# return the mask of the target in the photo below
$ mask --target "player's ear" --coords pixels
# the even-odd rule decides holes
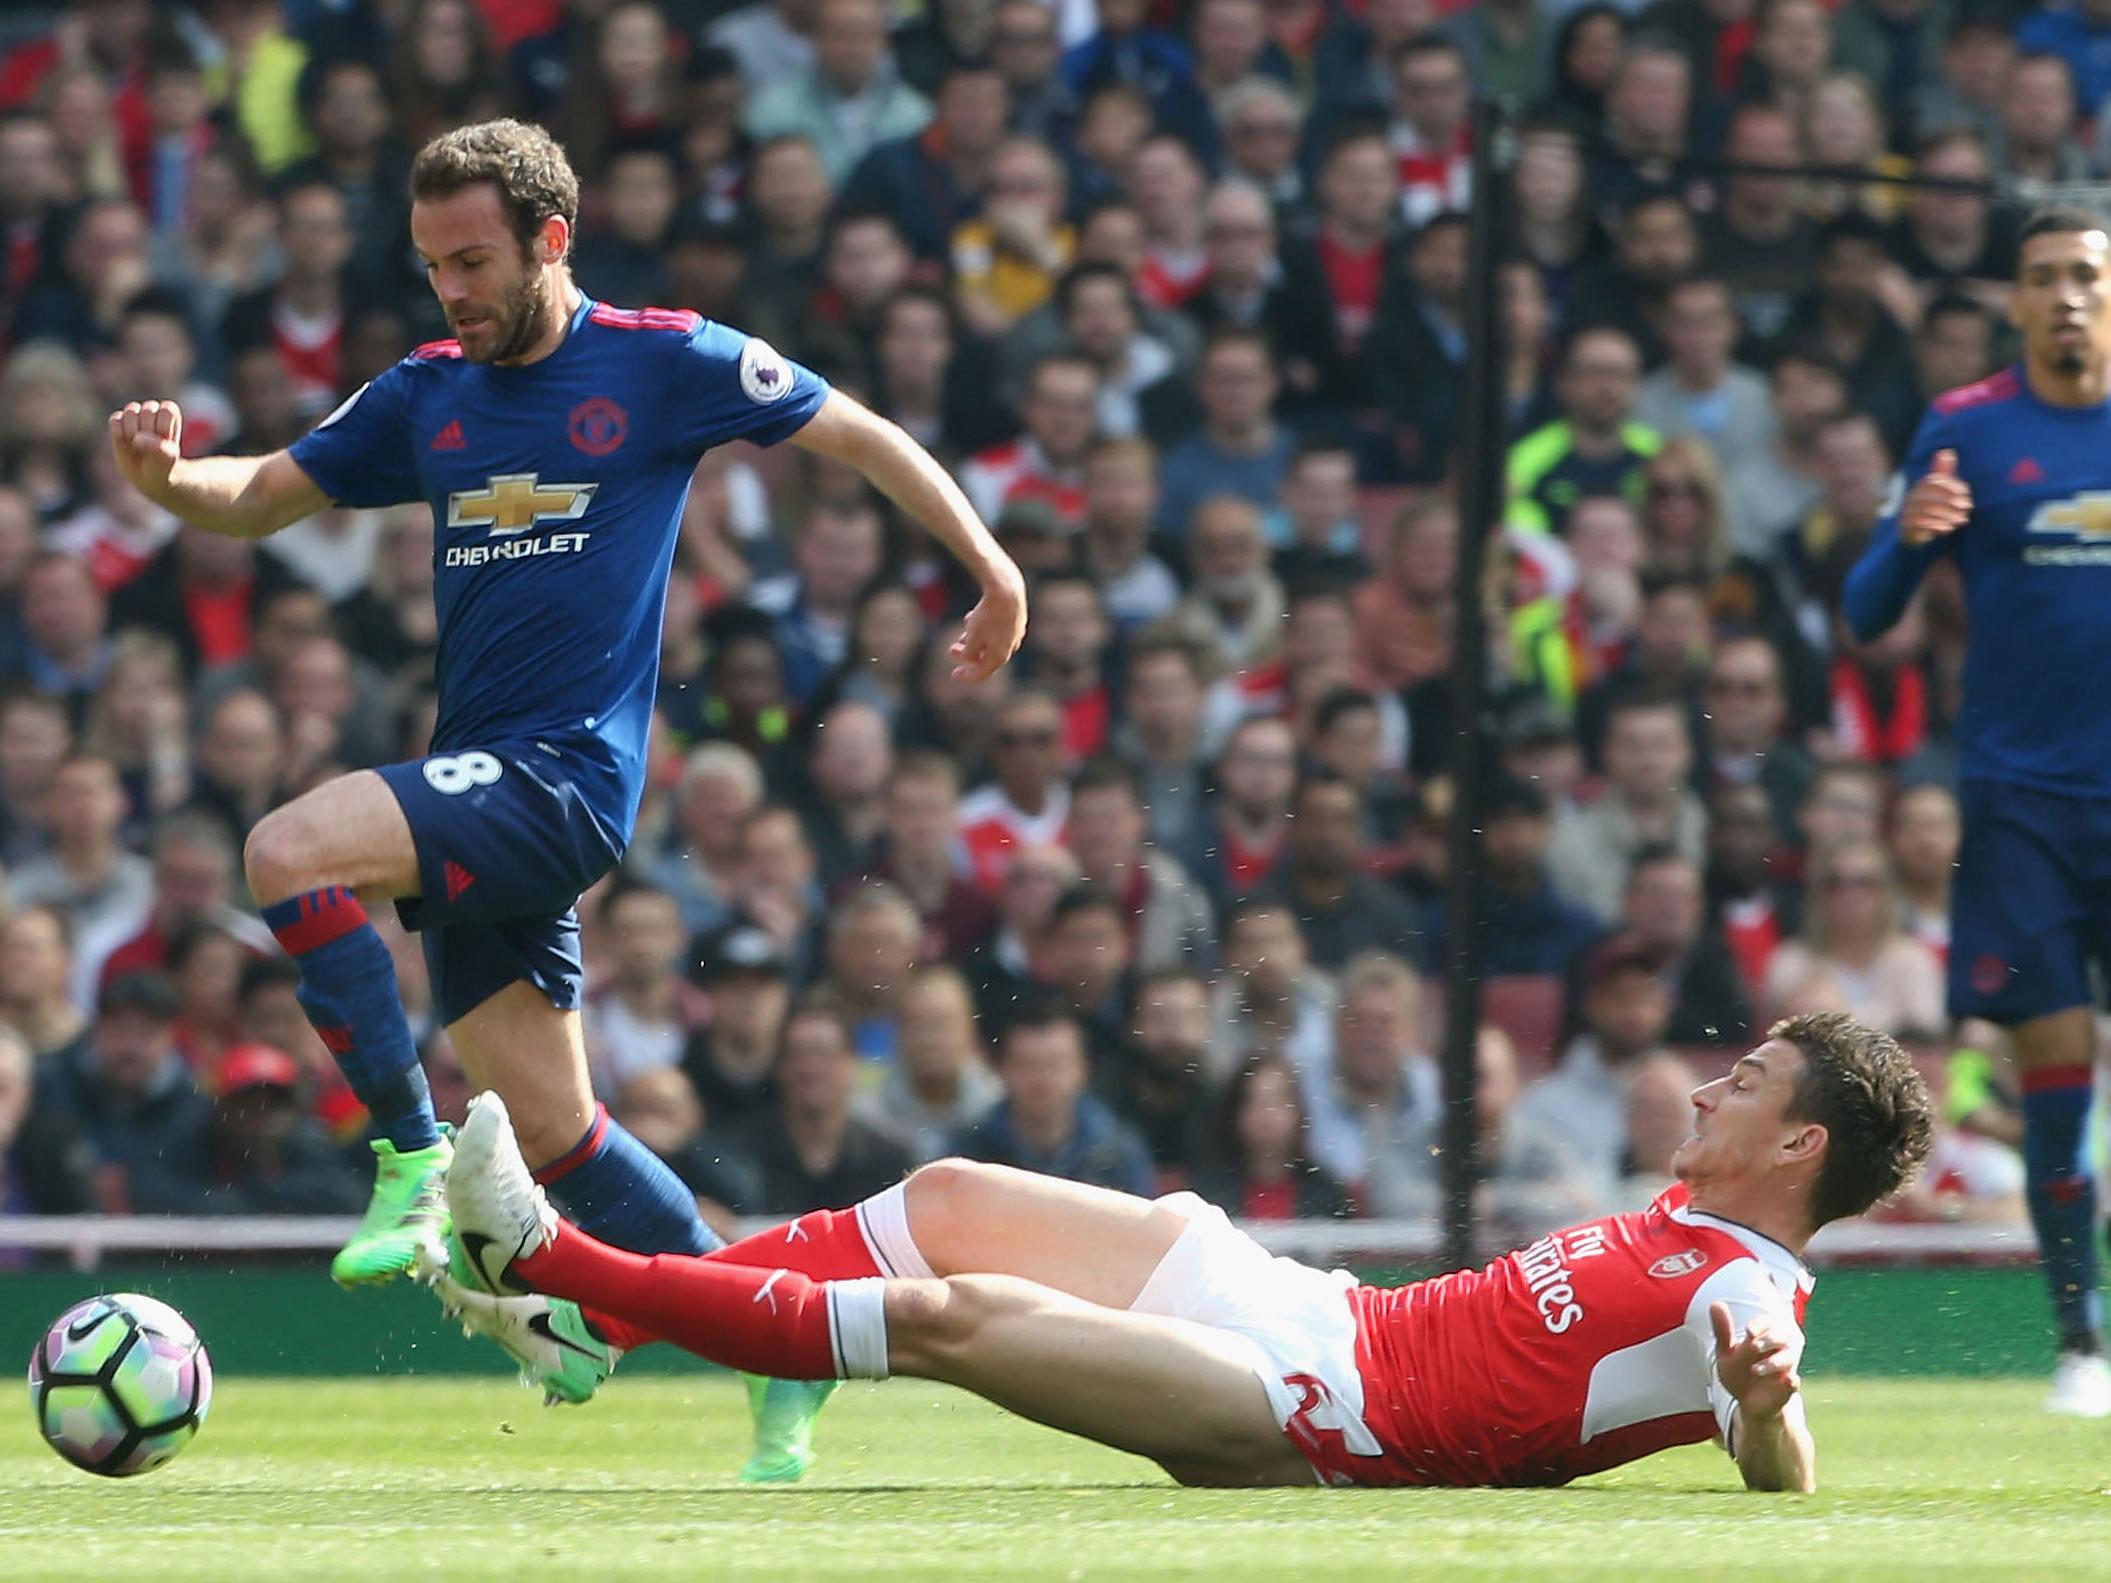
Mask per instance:
[[[1815,1162],[1821,1158],[1829,1141],[1829,1131],[1821,1124],[1814,1122],[1801,1122],[1785,1137],[1781,1146],[1781,1156],[1785,1163]]]
[[[562,215],[551,215],[544,219],[538,238],[538,264],[554,264],[562,262],[569,254],[570,224]]]

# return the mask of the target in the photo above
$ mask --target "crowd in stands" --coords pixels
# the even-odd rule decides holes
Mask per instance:
[[[256,545],[189,530],[127,490],[105,454],[104,414],[127,398],[179,398],[189,451],[274,451],[443,325],[408,239],[407,160],[425,138],[467,120],[514,113],[555,129],[584,178],[575,277],[596,298],[698,311],[763,336],[903,426],[944,461],[1032,579],[1026,649],[993,683],[961,685],[945,652],[972,590],[858,477],[790,449],[715,451],[697,470],[666,608],[657,769],[626,862],[583,900],[589,1053],[599,1093],[713,1207],[765,1214],[847,1203],[948,1152],[1149,1192],[1188,1184],[1245,1216],[1430,1215],[1440,1199],[1441,1005],[1467,272],[1474,97],[1501,100],[1517,133],[1499,269],[1509,499],[1486,590],[1495,690],[1482,809],[1480,1140],[1486,1214],[1510,1230],[1639,1203],[1666,1179],[1693,1088],[1785,1012],[1842,1007],[1925,1050],[1953,1126],[1905,1213],[2020,1219],[2016,1109],[1998,1038],[1949,1027],[1943,1005],[1963,605],[1940,574],[1892,634],[1856,643],[1838,597],[1924,407],[2010,355],[2002,309],[2029,184],[2089,180],[2111,159],[2111,2],[1825,0],[1047,0],[77,0],[0,20],[0,1212],[356,1212],[368,1187],[362,1121],[243,891],[241,843],[263,812],[328,776],[423,752],[433,720],[433,521],[426,507],[327,511]],[[416,937],[389,935],[442,1112],[459,1115],[466,1081],[432,1015]]]

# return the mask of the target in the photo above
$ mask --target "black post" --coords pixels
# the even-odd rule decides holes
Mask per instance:
[[[1497,271],[1508,164],[1506,118],[1497,102],[1483,99],[1473,109],[1474,158],[1465,325],[1468,341],[1466,404],[1460,460],[1462,526],[1455,584],[1451,774],[1453,794],[1446,900],[1444,1091],[1447,1105],[1442,1143],[1445,1255],[1451,1269],[1477,1262],[1473,1193],[1477,1177],[1476,1051],[1482,969],[1476,917],[1481,865],[1479,808],[1489,658],[1483,592],[1488,541],[1499,533],[1504,499],[1505,379],[1499,339],[1501,322]]]

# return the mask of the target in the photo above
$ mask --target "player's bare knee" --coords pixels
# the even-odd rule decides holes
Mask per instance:
[[[920,1239],[934,1246],[943,1241],[942,1227],[956,1223],[970,1213],[969,1206],[978,1191],[979,1181],[991,1168],[978,1162],[956,1157],[944,1157],[920,1166],[906,1179],[905,1194],[912,1227]]]
[[[889,1282],[885,1300],[890,1366],[895,1373],[943,1379],[948,1377],[949,1366],[974,1350],[991,1320],[1019,1305],[1018,1282],[1006,1277],[971,1275]]]
[[[306,821],[290,806],[266,815],[250,832],[243,849],[244,872],[252,895],[259,905],[269,905],[325,883],[312,872],[315,859],[314,833],[304,828]]]

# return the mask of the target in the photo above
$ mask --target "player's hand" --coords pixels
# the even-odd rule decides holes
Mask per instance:
[[[181,453],[182,415],[175,401],[130,402],[109,416],[108,425],[111,441],[121,476],[151,499],[158,500]]]
[[[1909,547],[1917,548],[1942,535],[1957,531],[1968,519],[1974,504],[1969,486],[1956,474],[1956,452],[1946,449],[1934,454],[1928,473],[1909,490],[1900,518],[1900,538]]]
[[[1027,609],[1023,576],[1013,567],[1008,576],[984,585],[983,597],[967,615],[961,634],[948,651],[958,662],[952,675],[959,680],[982,681],[995,674],[1018,651],[1026,631]]]
[[[1799,1362],[1804,1343],[1800,1335],[1779,1335],[1765,1319],[1754,1324],[1740,1339],[1736,1334],[1729,1304],[1718,1302],[1711,1306],[1710,1316],[1717,1347],[1716,1368],[1718,1377],[1748,1416],[1776,1418],[1800,1390]]]

